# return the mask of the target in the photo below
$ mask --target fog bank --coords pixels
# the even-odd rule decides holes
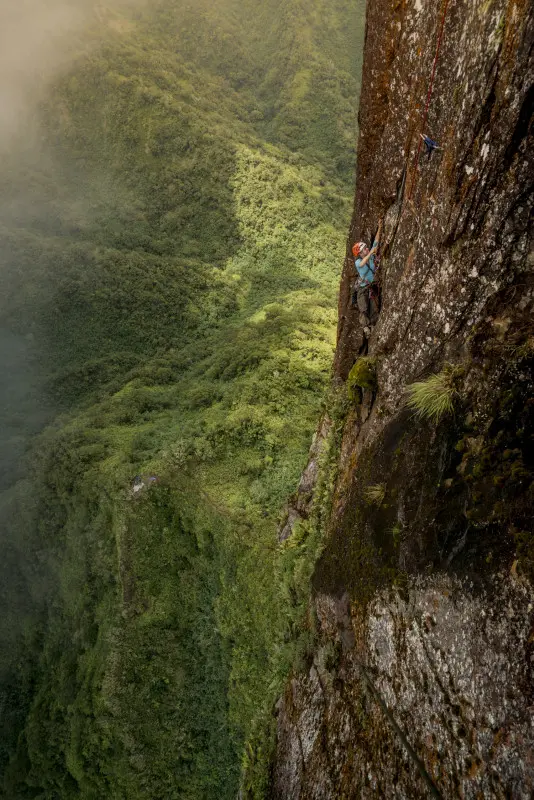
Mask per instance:
[[[2,0],[0,11],[0,148],[5,149],[27,127],[28,115],[44,89],[58,71],[67,65],[73,54],[75,43],[72,37],[74,33],[81,31],[93,15],[93,0],[20,0]]]

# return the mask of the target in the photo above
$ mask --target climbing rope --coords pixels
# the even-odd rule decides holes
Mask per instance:
[[[410,744],[404,732],[399,726],[392,715],[387,705],[371,679],[363,664],[358,663],[363,678],[369,689],[371,694],[381,709],[392,728],[399,738],[432,796],[438,800],[442,800],[442,796],[420,758]]]
[[[369,300],[370,304],[375,303],[376,310],[375,314],[379,312],[380,304],[380,284],[381,246],[379,241],[377,252],[375,256],[375,266],[374,279],[369,288]],[[372,312],[372,306],[370,306],[370,312]],[[373,236],[373,241],[376,239]]]
[[[429,108],[432,95],[436,70],[441,48],[446,18],[450,0],[445,0],[438,39],[427,95],[423,118],[422,130],[425,131]],[[413,179],[411,183],[410,192],[407,200],[410,201],[412,196],[416,181],[419,159],[423,143],[423,139],[420,138],[414,165]]]

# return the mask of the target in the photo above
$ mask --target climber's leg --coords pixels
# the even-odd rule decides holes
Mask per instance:
[[[368,287],[359,287],[357,291],[357,305],[360,312],[360,316],[359,321],[362,326],[367,326],[370,324],[369,313],[369,291]]]
[[[371,294],[369,305],[370,310],[369,314],[371,326],[377,324],[379,313],[379,299],[377,293],[376,295],[377,289]]]

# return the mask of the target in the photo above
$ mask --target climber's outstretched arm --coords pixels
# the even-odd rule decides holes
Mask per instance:
[[[360,269],[363,268],[369,261],[372,256],[377,253],[377,247],[375,244],[373,247],[363,259],[359,260],[359,262],[357,266],[359,270]]]
[[[380,244],[381,237],[383,230],[383,218],[380,218],[378,226],[378,230],[373,243],[373,246],[376,247]]]

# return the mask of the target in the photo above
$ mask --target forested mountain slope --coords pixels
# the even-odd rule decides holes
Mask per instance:
[[[337,277],[351,190],[364,3],[230,0],[198,3],[164,0],[160,3],[97,5],[88,25],[69,39],[69,59],[31,110],[25,130],[0,151],[3,208],[0,214],[0,356],[6,381],[1,396],[1,535],[0,760],[5,798],[219,798],[235,796],[243,766],[251,790],[261,796],[265,788],[271,704],[295,654],[290,633],[304,611],[314,539],[286,549],[275,548],[276,524],[285,499],[298,481],[327,386],[333,350]]]

